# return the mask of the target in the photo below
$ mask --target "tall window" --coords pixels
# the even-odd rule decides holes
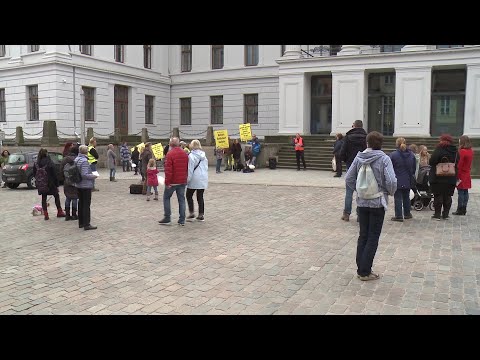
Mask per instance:
[[[86,55],[92,55],[92,45],[80,45],[80,53]]]
[[[192,45],[181,45],[181,71],[184,72],[190,72],[192,67]]]
[[[330,56],[336,56],[338,52],[342,51],[341,50],[342,45],[330,45]]]
[[[154,96],[145,95],[145,124],[153,124],[154,101]]]
[[[35,52],[39,51],[39,45],[29,45],[29,51],[31,52]]]
[[[34,121],[39,120],[39,113],[38,92],[38,85],[34,85],[32,86],[28,86],[27,89],[28,94],[29,98],[28,97],[29,111],[29,120]]]
[[[4,57],[6,53],[5,46],[6,45],[0,45],[0,57]]]
[[[144,68],[151,69],[152,55],[152,46],[150,45],[144,45]]]
[[[181,98],[180,101],[180,125],[191,125],[191,98]]]
[[[114,46],[115,56],[115,61],[117,62],[124,63],[124,45],[116,45]]]
[[[244,123],[258,124],[258,94],[247,94],[245,95],[244,96]]]
[[[258,65],[259,53],[259,46],[257,45],[245,45],[245,66],[254,66]]]
[[[0,122],[6,122],[6,111],[5,94],[5,89],[0,89]]]
[[[82,87],[82,88],[84,95],[84,120],[87,121],[95,121],[95,90],[94,88],[86,87]]]
[[[223,124],[223,96],[211,96],[211,124]]]
[[[400,52],[404,45],[380,45],[380,51],[383,52]]]
[[[212,45],[212,69],[222,69],[224,65],[224,45]]]

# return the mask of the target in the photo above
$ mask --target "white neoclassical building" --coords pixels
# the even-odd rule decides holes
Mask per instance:
[[[18,125],[23,127],[26,137],[33,137],[42,130],[44,120],[56,120],[60,135],[79,133],[81,120],[100,137],[112,135],[116,128],[123,134],[139,134],[144,127],[154,136],[166,137],[175,126],[184,137],[201,136],[211,124],[216,129],[227,129],[230,134],[238,134],[238,124],[249,122],[257,136],[292,134],[330,134],[349,131],[353,120],[362,119],[367,129],[394,136],[435,136],[446,131],[457,136],[463,133],[480,138],[480,46],[460,45],[0,45],[0,125],[10,138]]]

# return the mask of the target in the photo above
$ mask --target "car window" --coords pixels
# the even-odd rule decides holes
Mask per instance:
[[[25,157],[23,154],[10,154],[7,163],[11,165],[22,164],[26,162]]]
[[[49,156],[53,162],[61,162],[63,159],[63,155],[58,153],[48,153]]]

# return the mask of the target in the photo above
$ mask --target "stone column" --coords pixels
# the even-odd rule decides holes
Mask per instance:
[[[279,79],[279,134],[287,134],[292,135],[296,133],[307,134],[310,132],[309,122],[310,96],[307,85],[306,77],[304,73],[299,74],[289,74],[281,75]]]
[[[10,52],[9,56],[11,57],[8,63],[11,64],[23,64],[23,59],[21,58],[22,52],[22,45],[9,45],[9,52]]]
[[[285,45],[285,53],[283,54],[283,58],[287,58],[292,59],[301,58],[301,45]]]
[[[472,65],[467,64],[467,75],[465,99],[464,134],[471,137],[480,137],[480,107],[477,105],[480,104],[480,65],[476,64]]]
[[[361,52],[360,45],[342,45],[342,47],[341,51],[337,53],[337,56],[348,55],[359,55]]]

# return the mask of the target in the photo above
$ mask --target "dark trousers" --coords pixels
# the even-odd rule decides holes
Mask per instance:
[[[186,193],[186,197],[188,205],[189,211],[189,213],[194,213],[194,208],[193,195],[196,191],[197,193],[197,200],[199,208],[199,214],[204,214],[204,197],[203,197],[205,189],[193,189],[187,188]]]
[[[90,225],[91,218],[90,215],[90,211],[91,199],[92,189],[78,189],[78,215],[79,225],[87,226]]]
[[[342,175],[342,162],[339,154],[335,154],[336,170],[337,175],[340,176]]]
[[[43,194],[42,195],[42,209],[45,211],[43,212],[47,211],[47,196],[49,195]],[[55,204],[57,209],[61,209],[60,199],[58,193],[54,195],[53,195],[55,200]]]
[[[296,155],[297,167],[298,171],[300,168],[300,160],[301,158],[303,165],[304,170],[306,167],[304,156],[304,151],[296,150]]]
[[[383,225],[385,214],[385,208],[377,208],[357,207],[358,211],[360,231],[357,246],[356,262],[357,264],[357,274],[360,276],[368,276],[371,272],[373,262],[378,246],[379,239]]]
[[[123,172],[130,171],[131,171],[130,165],[130,161],[128,160],[122,160],[122,164]]]
[[[394,195],[395,211],[395,217],[398,218],[402,218],[402,220],[404,216],[408,216],[411,215],[410,189],[397,189]]]
[[[452,197],[447,193],[441,193],[437,194],[434,194],[434,203],[435,215],[438,216],[442,215],[443,216],[448,216],[451,208],[452,202]],[[442,211],[442,206],[443,208],[443,214]]]
[[[137,161],[132,161],[134,162],[132,163],[136,165],[135,169],[135,173],[133,174],[138,174],[138,170],[139,162]]]
[[[469,198],[469,194],[468,189],[458,189],[458,207],[465,207],[466,209],[468,202]]]

